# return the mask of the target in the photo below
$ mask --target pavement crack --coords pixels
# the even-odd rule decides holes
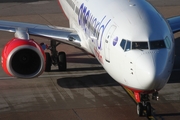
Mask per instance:
[[[72,109],[75,114],[79,119],[79,120],[83,120],[81,118],[74,109]]]

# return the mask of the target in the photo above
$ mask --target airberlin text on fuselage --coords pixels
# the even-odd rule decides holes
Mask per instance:
[[[101,21],[100,19],[100,23],[99,20],[97,18],[92,15],[90,10],[88,10],[86,6],[83,4],[85,3],[81,4],[78,17],[79,23],[79,24],[84,30],[86,34],[89,37],[93,35],[96,39],[97,37],[98,42],[96,42],[97,47],[100,51],[102,47],[102,38],[105,30],[109,23],[110,23],[111,19],[106,20],[106,16],[103,17]]]

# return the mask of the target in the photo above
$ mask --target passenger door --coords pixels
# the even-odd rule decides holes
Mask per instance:
[[[116,26],[114,25],[112,26],[111,26],[108,32],[107,36],[105,40],[105,44],[104,42],[105,46],[105,51],[104,49],[105,54],[105,58],[106,62],[109,62],[110,64],[110,46],[111,42],[110,41],[113,37],[114,32],[116,28]]]

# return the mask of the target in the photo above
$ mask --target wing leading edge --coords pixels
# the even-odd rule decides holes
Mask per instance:
[[[173,17],[168,19],[167,20],[171,28],[173,33],[179,32],[180,30],[180,16],[175,16],[177,17]]]
[[[25,29],[28,34],[30,35],[43,37],[59,41],[64,43],[69,44],[80,47],[80,41],[81,41],[77,33],[74,29],[62,27],[59,27],[47,25],[43,25],[27,23],[17,22],[6,21],[0,20],[0,30],[2,31],[13,32],[17,32],[19,28],[20,29]]]

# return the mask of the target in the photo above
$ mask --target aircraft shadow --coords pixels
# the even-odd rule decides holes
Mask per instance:
[[[167,117],[176,116],[180,116],[180,113],[166,113],[168,114],[165,113],[163,114],[155,114],[155,116],[161,118],[163,120],[164,120],[163,117]]]
[[[57,83],[60,87],[65,88],[73,89],[74,88],[82,88],[95,87],[99,87],[114,86],[120,86],[120,84],[114,80],[106,73],[102,74],[94,75],[88,75],[81,77],[69,77],[57,79]]]
[[[176,54],[173,68],[173,73],[172,71],[171,76],[168,82],[169,83],[180,83],[180,37],[179,37],[175,39],[175,56]]]
[[[102,66],[100,64],[96,59],[92,57],[90,58],[91,57],[87,58],[83,58],[83,56],[87,56],[88,54],[84,52],[80,53],[76,53],[70,54],[65,55],[67,56],[67,63],[71,63],[84,64],[99,65],[95,67],[86,67],[80,68],[82,67],[72,68],[67,68],[66,72],[67,70],[67,72],[72,71],[82,71],[97,70],[104,70]],[[56,67],[58,68],[50,71],[51,72],[59,72],[58,67]]]
[[[66,72],[67,70],[67,72],[72,71],[82,71],[97,70],[104,70],[104,69],[100,64],[95,58],[75,58],[77,57],[85,55],[88,55],[85,53],[80,53],[76,54],[67,54],[67,63],[74,63],[81,64],[85,64],[98,65],[96,66],[90,67],[92,66],[88,67],[83,67],[71,68],[67,68]],[[51,72],[59,72],[58,68],[56,69],[49,71]],[[73,56],[75,57],[72,57]]]
[[[79,56],[85,56],[89,54],[83,51],[82,53],[77,53],[69,54],[65,55],[68,57]]]
[[[82,50],[82,52],[78,53],[67,54],[66,57],[67,55],[67,62],[70,63],[78,63],[93,64],[99,64],[100,66],[100,64],[96,58],[92,57],[87,57],[89,54],[86,52]]]
[[[169,79],[168,83],[180,83],[180,71],[173,71],[171,74],[170,78]]]
[[[70,63],[79,63],[92,64],[100,64],[96,59],[92,58],[67,58],[67,62]]]
[[[78,71],[76,72],[81,71],[89,71],[93,70],[91,71],[96,70],[104,70],[104,68],[100,67],[85,67],[81,68],[67,68],[66,72],[69,72]],[[57,69],[59,68],[49,71],[51,72],[61,72]]]

